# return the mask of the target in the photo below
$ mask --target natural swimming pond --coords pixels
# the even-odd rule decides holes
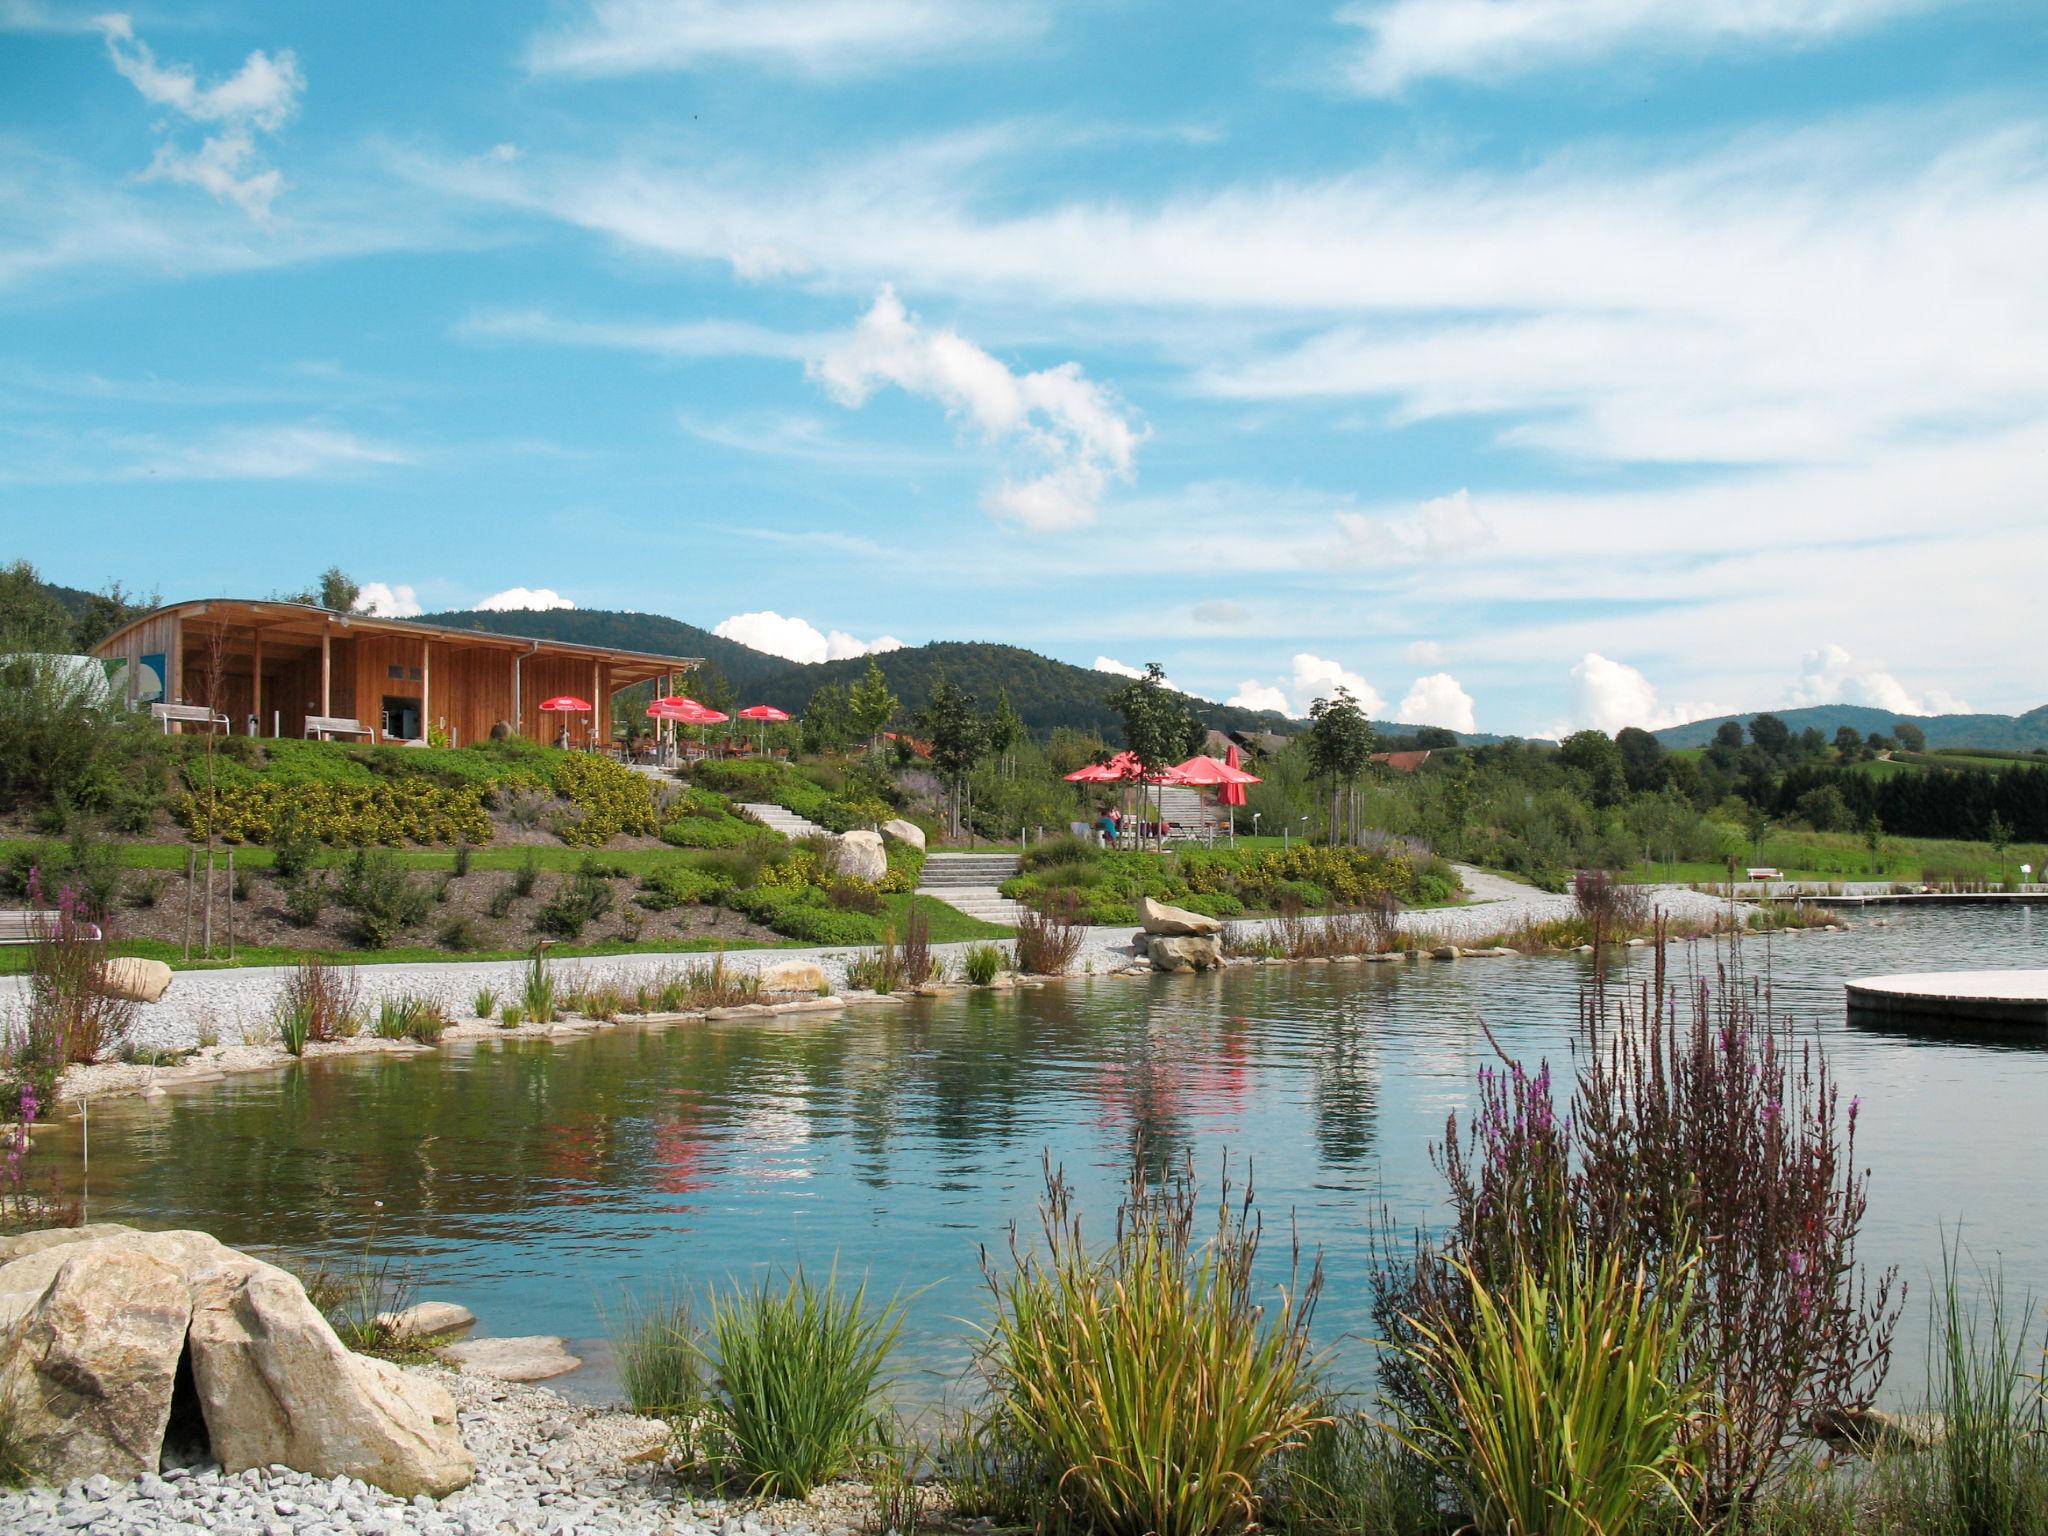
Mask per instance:
[[[904,1337],[916,1396],[938,1397],[963,1364],[968,1325],[984,1314],[976,1256],[1034,1218],[1044,1156],[1065,1167],[1087,1213],[1107,1221],[1135,1138],[1164,1155],[1191,1147],[1201,1173],[1252,1162],[1274,1276],[1285,1273],[1289,1212],[1329,1272],[1316,1330],[1326,1343],[1366,1332],[1368,1222],[1383,1197],[1404,1224],[1437,1218],[1441,1187],[1426,1150],[1492,1055],[1478,1018],[1519,1058],[1569,1064],[1584,961],[1546,957],[1398,966],[1259,967],[1200,977],[1098,980],[777,1021],[618,1029],[552,1042],[483,1042],[410,1058],[354,1057],[95,1106],[88,1181],[75,1120],[40,1143],[74,1191],[87,1184],[92,1219],[203,1227],[233,1244],[337,1259],[390,1256],[411,1265],[425,1294],[469,1303],[492,1334],[557,1333],[588,1342],[621,1286],[721,1281],[795,1263],[869,1277],[873,1292],[916,1291]],[[1862,1252],[1870,1264],[1897,1263],[1913,1288],[1894,1373],[1895,1394],[1918,1382],[1926,1275],[1956,1224],[1979,1259],[2002,1256],[2010,1288],[2048,1295],[2048,1045],[1869,1033],[1845,1025],[1842,980],[1869,972],[2048,965],[2048,912],[1975,909],[1899,914],[1880,927],[1744,943],[1744,964],[1827,1049],[1845,1094],[1863,1099],[1858,1152],[1873,1174]],[[1347,1376],[1365,1382],[1371,1350],[1355,1336],[1340,1344]],[[604,1389],[603,1349],[587,1344],[589,1387]],[[1673,952],[1673,971],[1716,961],[1706,949]],[[1647,974],[1647,951],[1634,951],[1615,975]]]

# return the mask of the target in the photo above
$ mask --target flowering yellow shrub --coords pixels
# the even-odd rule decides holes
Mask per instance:
[[[332,845],[359,847],[379,844],[489,842],[493,828],[484,804],[484,788],[479,785],[449,787],[418,780],[397,779],[366,784],[253,782],[225,786],[215,791],[210,818],[206,796],[188,792],[176,803],[178,817],[196,838],[212,833],[230,843],[268,843],[274,839],[279,819],[289,808],[295,828]]]
[[[611,759],[593,756],[571,756],[557,763],[554,775],[555,789],[578,810],[578,819],[561,830],[562,841],[573,846],[602,846],[621,833],[654,836],[661,830],[651,779]]]

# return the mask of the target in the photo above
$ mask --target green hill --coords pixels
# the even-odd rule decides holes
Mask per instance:
[[[1908,715],[1857,705],[1823,705],[1772,711],[1797,735],[1812,726],[1831,740],[1842,725],[1852,726],[1860,735],[1891,735],[1899,721],[1908,721],[1924,730],[1929,748],[1969,747],[2024,751],[2048,746],[2048,705],[2017,715],[1983,714]],[[1757,711],[1695,721],[1653,733],[1668,747],[1698,747],[1708,744],[1721,724],[1732,719],[1746,730]]]

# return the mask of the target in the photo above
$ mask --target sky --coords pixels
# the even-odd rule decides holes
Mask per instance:
[[[113,11],[54,0],[0,0],[0,551],[63,583],[191,596],[270,594],[341,564],[387,612],[567,604],[663,612],[800,660],[942,639],[1003,640],[1111,673],[1157,661],[1191,693],[1294,713],[1345,685],[1382,718],[1521,734],[1671,723],[1730,710],[1848,701],[1911,713],[2048,703],[2038,644],[2048,570],[2048,11],[2036,0],[1363,0],[1248,6],[1142,0],[568,0],[484,6],[212,0]]]

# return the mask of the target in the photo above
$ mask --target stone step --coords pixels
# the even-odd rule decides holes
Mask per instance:
[[[742,814],[792,839],[816,835],[826,835],[826,829],[781,806],[773,804],[742,803],[737,807]]]

